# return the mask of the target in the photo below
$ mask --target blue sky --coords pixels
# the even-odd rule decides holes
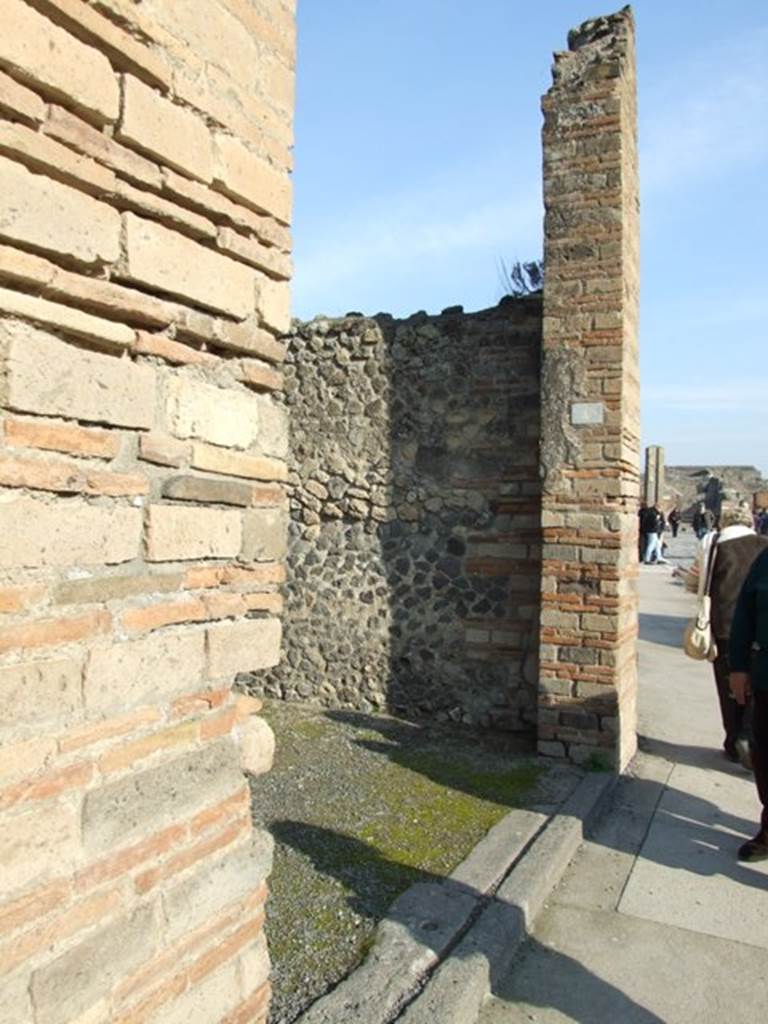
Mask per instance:
[[[568,29],[589,17],[614,9],[576,0],[551,0],[537,4],[506,0],[300,0],[294,227],[295,250],[294,315],[390,312],[397,316],[462,303],[468,311],[492,305],[501,297],[498,263],[535,258],[541,251],[540,97],[550,84],[551,51],[564,47]],[[643,246],[641,329],[644,444],[662,444],[669,464],[755,464],[768,476],[768,357],[768,258],[768,4],[761,0],[724,3],[719,0],[639,0],[633,5],[637,22]]]

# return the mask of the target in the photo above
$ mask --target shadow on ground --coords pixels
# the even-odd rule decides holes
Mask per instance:
[[[521,782],[519,773],[509,770],[513,759],[535,754],[535,738],[531,736],[488,732],[471,732],[467,729],[416,723],[401,719],[370,715],[349,711],[328,711],[326,716],[331,720],[349,726],[360,734],[354,740],[356,745],[372,753],[382,755],[390,762],[451,789],[505,808],[520,806]]]
[[[532,965],[540,980],[526,987],[523,993],[513,988],[511,975],[507,974],[497,980],[492,978],[493,994],[502,1005],[517,1003],[523,995],[527,1004],[537,1005],[542,1009],[557,1009],[563,1016],[563,1020],[580,1024],[670,1024],[634,1001],[619,989],[587,969],[577,960],[541,943],[529,935],[521,955]],[[484,1020],[492,1024],[492,1014],[486,1014]],[[541,1000],[541,991],[547,991],[547,1000]],[[502,1010],[499,1018],[500,1022],[505,1019]]]
[[[440,924],[430,921],[430,908],[439,904],[438,890],[453,899],[479,901],[495,915],[494,936],[488,948],[475,944],[470,955],[488,958],[491,991],[499,1004],[514,1003],[521,993],[513,986],[516,968],[511,955],[498,958],[499,935],[512,951],[521,935],[526,937],[517,958],[531,969],[557,980],[552,984],[535,984],[523,996],[528,1003],[557,1010],[568,1020],[590,1024],[659,1024],[660,1018],[587,969],[581,962],[526,935],[521,909],[452,881],[430,870],[403,864],[381,852],[376,846],[329,829],[285,819],[275,822],[272,829],[279,841],[310,860],[317,871],[343,887],[349,907],[357,914],[369,914],[377,879],[396,878],[416,887],[413,897],[396,900],[386,919],[407,930],[411,940],[429,949],[440,950]],[[760,892],[768,892],[768,877],[739,864],[734,857],[735,849],[752,830],[754,823],[720,808],[716,803],[657,781],[635,778],[626,780],[632,787],[632,803],[656,811],[655,822],[674,826],[675,842],[669,845],[645,843],[645,831],[600,830],[591,840],[623,854],[636,855],[681,872],[726,877]],[[615,796],[617,807],[622,806],[622,781]],[[413,913],[413,906],[427,908],[423,914]],[[453,958],[461,956],[461,946],[451,952]],[[369,938],[361,953],[371,947]]]
[[[652,643],[673,647],[678,649],[682,649],[683,636],[685,628],[690,620],[685,617],[669,615],[646,613],[639,613],[639,639]]]
[[[525,936],[524,914],[520,908],[493,897],[485,900],[484,895],[460,883],[447,882],[439,876],[423,871],[413,871],[411,882],[423,891],[397,901],[388,916],[389,925],[398,925],[408,930],[411,938],[425,947],[439,951],[444,940],[438,913],[430,920],[429,907],[439,904],[439,894],[449,890],[452,902],[485,902],[485,912],[494,915],[494,943],[506,941],[510,954],[502,957],[488,955],[490,971],[490,988],[497,1000],[514,1002],[516,997],[510,985],[512,953],[520,936]],[[634,1024],[663,1024],[662,1020],[632,1000],[617,988],[591,972],[575,959],[543,945],[529,935],[519,956],[528,958],[543,953],[543,972],[558,980],[556,985],[547,985],[548,1001],[539,1005],[557,1008],[569,1020],[591,1024],[615,1024],[619,1021]],[[364,869],[357,877],[350,865],[376,864],[380,870],[399,867],[388,862],[373,848],[339,835],[285,821],[276,823],[275,832],[280,840],[296,845],[314,861],[318,870],[331,873],[346,886],[353,886],[349,901],[360,910],[364,910],[368,899],[368,882]],[[472,948],[472,957],[486,953],[482,946]],[[413,906],[426,908],[426,913],[414,915]],[[454,957],[461,955],[460,948],[450,953]],[[455,1005],[452,1009],[452,1019],[457,1019]]]
[[[513,806],[541,805],[553,810],[570,792],[581,774],[573,770],[545,769],[526,753],[531,747],[515,738],[475,732],[465,727],[421,724],[362,713],[325,712],[302,705],[266,701],[264,713],[279,741],[273,771],[251,780],[254,822],[270,831],[276,841],[267,926],[273,963],[274,1005],[271,1024],[288,1024],[309,1004],[348,973],[363,958],[378,924],[394,900],[415,883],[446,877]]]

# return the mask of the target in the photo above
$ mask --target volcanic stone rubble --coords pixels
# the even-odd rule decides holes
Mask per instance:
[[[285,400],[293,419],[289,485],[291,515],[285,657],[282,664],[253,680],[253,692],[287,698],[313,698],[330,707],[389,708],[399,712],[514,729],[525,728],[535,704],[534,681],[526,661],[536,643],[538,570],[537,469],[540,297],[534,296],[471,315],[455,307],[436,317],[418,314],[401,322],[385,315],[372,319],[356,315],[296,325],[287,345]]]

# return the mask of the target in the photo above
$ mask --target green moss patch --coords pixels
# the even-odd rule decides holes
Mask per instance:
[[[386,717],[309,710],[302,706],[273,702],[263,712],[276,733],[278,750],[273,771],[253,782],[254,816],[275,836],[276,846],[267,923],[275,989],[272,1024],[286,1024],[311,1002],[348,973],[366,955],[376,925],[395,898],[414,883],[446,877],[505,813],[530,801],[542,769],[532,757],[509,740],[453,728],[424,727]]]

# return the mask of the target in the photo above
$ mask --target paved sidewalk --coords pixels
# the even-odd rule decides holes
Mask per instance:
[[[722,738],[711,667],[687,660],[680,647],[681,633],[695,602],[673,579],[670,566],[641,567],[640,714],[641,750],[629,775],[618,783],[612,813],[606,814],[591,841],[585,843],[545,907],[511,971],[497,982],[480,1015],[478,1024],[554,1024],[573,1020],[585,1024],[744,1024],[765,1019],[768,978],[768,864],[742,865],[736,861],[736,848],[756,830],[758,805],[751,775],[722,759]],[[690,554],[690,540],[685,534],[672,545],[671,560]]]

